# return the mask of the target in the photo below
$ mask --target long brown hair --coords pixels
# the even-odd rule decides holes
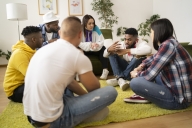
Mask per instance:
[[[94,28],[96,26],[95,21],[95,19],[90,15],[86,14],[83,18],[82,21],[82,25],[85,38],[86,36],[86,30],[85,32],[86,29],[85,28],[89,20],[89,19],[93,19],[94,21]]]
[[[176,33],[175,35],[174,29],[172,24],[168,19],[164,18],[162,19],[160,19],[155,21],[151,24],[151,28],[154,32],[154,34],[153,45],[155,50],[158,50],[159,47],[158,42],[161,44],[162,43],[166,40],[173,36],[173,33],[176,39]]]

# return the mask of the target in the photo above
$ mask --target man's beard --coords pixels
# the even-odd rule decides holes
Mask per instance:
[[[56,33],[59,31],[51,28],[50,27],[50,31]]]
[[[126,49],[135,48],[135,46],[136,42],[135,42],[131,45],[126,47]]]

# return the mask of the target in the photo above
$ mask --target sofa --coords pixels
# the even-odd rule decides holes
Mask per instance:
[[[181,45],[187,50],[191,57],[192,57],[192,45],[187,45],[190,43],[188,42],[180,42]]]
[[[102,73],[102,67],[101,62],[100,62],[98,57],[97,56],[89,55],[88,57],[91,61],[93,68],[93,73],[96,75],[101,75]],[[112,30],[110,29],[101,29],[101,31],[105,39],[112,39],[113,38],[112,35]],[[109,62],[108,66],[109,74],[112,74],[112,70]]]

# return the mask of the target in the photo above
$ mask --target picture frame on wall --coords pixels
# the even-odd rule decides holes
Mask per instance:
[[[69,14],[71,16],[82,16],[83,14],[83,5],[82,0],[68,0],[68,4]]]
[[[39,10],[39,15],[43,15],[48,12],[51,11],[53,11],[54,14],[57,14],[58,13],[57,4],[57,0],[38,0]]]

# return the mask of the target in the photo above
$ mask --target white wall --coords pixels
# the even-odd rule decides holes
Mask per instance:
[[[177,38],[180,42],[192,42],[192,8],[190,7],[192,4],[192,0],[182,0],[184,1],[178,0],[110,0],[114,3],[113,10],[118,18],[119,23],[113,27],[113,33],[114,41],[118,40],[121,38],[116,36],[116,29],[121,26],[128,27],[133,27],[137,28],[140,23],[144,21],[148,18],[153,14],[159,14],[162,18],[166,18],[170,19],[174,26],[176,32]],[[15,44],[18,39],[17,25],[17,21],[11,21],[7,20],[6,15],[6,3],[22,3],[27,4],[28,12],[28,20],[20,22],[20,33],[25,26],[32,25],[37,25],[42,23],[42,15],[39,15],[38,6],[38,0],[0,0],[0,26],[1,30],[0,43],[0,47],[3,51],[10,50],[12,45]],[[100,27],[100,22],[98,19],[99,16],[92,9],[91,2],[94,0],[83,0],[83,9],[84,15],[89,14],[93,16],[96,20],[96,24]],[[58,4],[58,15],[60,18],[60,23],[64,18],[68,16],[68,0],[57,0]],[[0,65],[7,64],[7,59],[0,57]],[[80,20],[84,16],[79,16]],[[22,35],[20,39],[23,39]],[[151,46],[153,44],[149,43]]]
[[[0,47],[3,51],[10,50],[12,45],[15,44],[18,39],[17,21],[11,21],[7,20],[6,13],[6,4],[9,3],[22,3],[27,4],[28,14],[28,20],[20,22],[20,33],[25,26],[32,25],[37,25],[41,23],[42,23],[42,15],[39,15],[38,6],[38,0],[1,0],[0,3],[0,10],[1,8],[0,17],[0,26],[1,30],[0,43]],[[113,9],[115,13],[115,15],[119,17],[119,23],[113,27],[113,36],[115,41],[120,39],[121,38],[116,36],[116,29],[121,26],[129,27],[133,27],[137,28],[138,24],[142,22],[147,18],[151,16],[153,12],[153,0],[111,0],[114,4]],[[68,16],[68,0],[57,0],[58,4],[58,15],[60,18],[60,23],[64,18]],[[94,0],[83,0],[83,13],[92,15],[95,19],[96,20],[96,24],[100,27],[100,22],[98,19],[99,16],[92,9],[91,2]],[[7,60],[4,58],[0,57],[0,65],[7,64]],[[79,16],[80,20],[84,16]],[[23,39],[22,35],[20,39]]]
[[[113,34],[114,36],[114,40],[118,40],[121,38],[116,36],[117,28],[121,26],[126,27],[133,27],[137,29],[139,24],[142,22],[144,22],[146,18],[149,18],[153,13],[153,0],[111,0],[114,4],[113,9],[115,13],[119,18],[118,19],[118,24],[114,26],[114,30]]]
[[[154,0],[153,3],[153,13],[156,14],[156,13],[160,14],[161,18],[168,18],[172,23],[176,33],[177,38],[179,42],[191,42],[192,44],[192,6],[192,0]]]

